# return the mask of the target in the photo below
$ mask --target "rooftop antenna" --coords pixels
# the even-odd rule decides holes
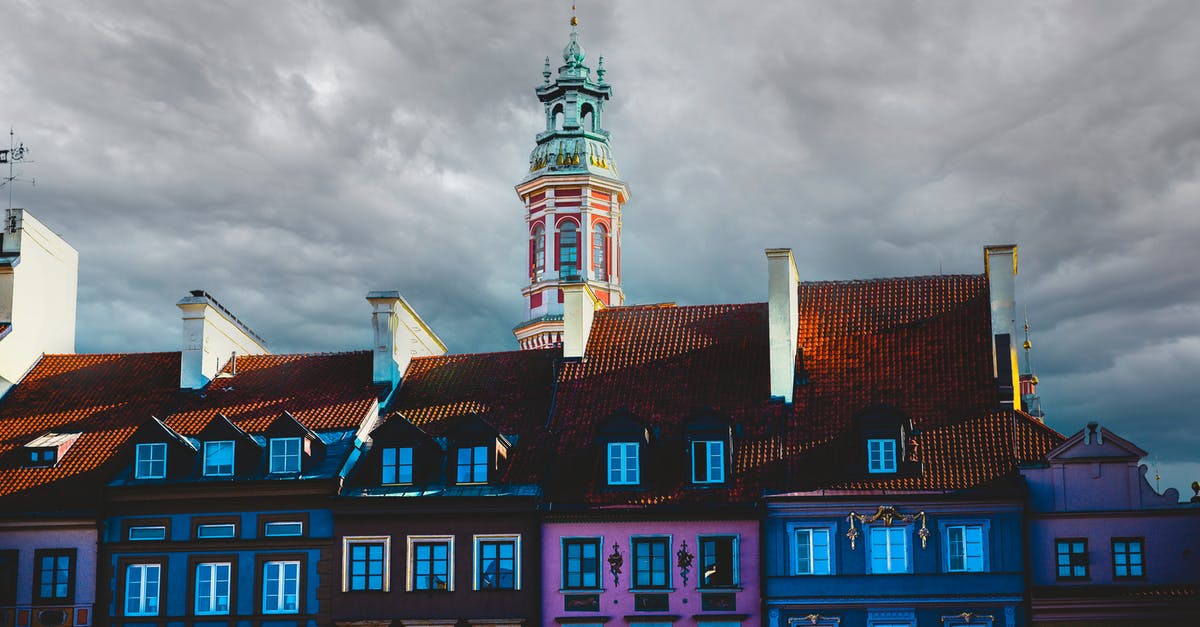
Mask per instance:
[[[8,164],[8,175],[5,177],[0,177],[0,188],[8,185],[8,209],[13,208],[12,195],[13,181],[18,180],[13,171],[15,162],[24,160],[29,151],[26,148],[23,143],[19,144],[14,144],[14,132],[12,127],[10,127],[10,149],[0,149],[0,165]],[[36,180],[34,179],[31,184],[36,185]]]

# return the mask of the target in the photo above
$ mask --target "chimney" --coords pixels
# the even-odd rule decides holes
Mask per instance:
[[[176,303],[182,312],[183,328],[183,348],[181,357],[180,388],[201,389],[220,372],[225,363],[233,354],[250,355],[269,354],[266,341],[254,332],[204,290],[192,290],[189,296]]]
[[[564,326],[562,340],[564,358],[580,359],[584,357],[594,317],[595,311],[604,306],[597,298],[588,284],[584,282],[563,284],[562,288],[564,299]]]
[[[1002,406],[1020,408],[1020,390],[1016,338],[1015,277],[1017,273],[1017,245],[990,245],[984,247],[985,257],[985,273],[987,277],[990,297],[991,324],[993,337],[993,366]]]
[[[795,367],[798,337],[798,274],[791,249],[787,248],[766,249],[768,264],[768,302],[770,381],[770,394],[772,398],[781,398],[785,403],[792,404],[795,379]]]
[[[446,346],[415,312],[397,290],[368,292],[367,299],[372,307],[372,326],[374,334],[373,355],[373,382],[385,383],[394,388],[400,381],[413,357],[446,354]]]

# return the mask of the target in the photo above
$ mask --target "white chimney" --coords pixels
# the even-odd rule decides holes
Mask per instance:
[[[440,339],[416,313],[397,290],[368,292],[367,299],[372,305],[372,324],[374,336],[373,353],[373,382],[386,383],[393,387],[398,384],[414,356],[442,355],[446,353],[446,347]]]
[[[183,328],[183,348],[181,357],[180,388],[197,389],[202,388],[217,375],[234,354],[245,355],[269,354],[266,341],[251,330],[228,310],[203,290],[194,290],[176,305],[182,310]]]
[[[564,297],[564,324],[562,341],[564,358],[582,358],[585,354],[595,312],[603,306],[602,302],[597,298],[589,285],[583,282],[565,284],[562,288]]]
[[[985,273],[987,277],[990,297],[991,324],[993,337],[993,366],[1003,405],[1020,408],[1020,390],[1016,343],[1015,277],[1017,273],[1017,245],[990,245],[984,247],[985,257]]]
[[[794,389],[799,317],[798,306],[798,295],[799,277],[791,250],[787,248],[766,249],[768,264],[768,307],[770,375],[770,394],[772,398],[781,398],[786,403],[792,403]]]

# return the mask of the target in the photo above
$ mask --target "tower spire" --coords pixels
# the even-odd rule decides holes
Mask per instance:
[[[1032,344],[1030,340],[1030,327],[1027,306],[1024,321],[1024,330],[1025,338],[1022,345],[1025,356],[1025,367],[1019,376],[1021,392],[1022,409],[1039,420],[1044,420],[1044,413],[1040,404],[1040,398],[1037,394],[1036,389],[1039,381],[1032,367],[1031,358]]]

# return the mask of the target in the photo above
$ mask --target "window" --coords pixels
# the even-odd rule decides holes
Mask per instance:
[[[294,537],[303,535],[303,523],[300,521],[273,521],[264,523],[263,531],[263,535],[267,537]]]
[[[655,537],[651,538],[634,538],[632,542],[633,562],[633,588],[667,588],[669,584],[668,557],[670,545],[670,539],[666,537]]]
[[[428,590],[453,591],[453,536],[409,536],[409,573],[408,590]]]
[[[475,590],[486,589],[515,590],[520,588],[519,573],[519,557],[520,537],[513,535],[498,536],[494,535],[478,535],[474,537],[475,543]]]
[[[1088,578],[1088,564],[1089,564],[1086,539],[1061,539],[1056,541],[1056,551],[1057,575],[1059,579]]]
[[[600,569],[600,556],[601,540],[597,538],[578,539],[574,538],[563,538],[562,543],[562,563],[563,569],[562,588],[567,589],[583,589],[592,590],[601,588]]]
[[[34,449],[30,451],[29,459],[32,466],[53,466],[57,458],[57,449],[51,448],[45,448],[43,449]]]
[[[343,537],[343,591],[386,591],[390,589],[390,536],[373,536],[369,537]]]
[[[157,564],[129,564],[126,568],[124,612],[126,616],[157,616],[159,612],[160,580],[161,565]]]
[[[201,524],[196,526],[196,535],[197,539],[223,539],[234,538],[236,533],[236,525],[233,523],[218,523],[214,524]]]
[[[607,280],[607,232],[603,224],[595,224],[593,228],[592,237],[592,264],[596,280]]]
[[[131,526],[128,531],[128,539],[131,541],[145,541],[164,540],[166,537],[166,526]]]
[[[394,484],[411,484],[413,480],[413,449],[406,447],[389,447],[382,450],[382,472],[381,483],[385,485]]]
[[[561,277],[573,277],[578,275],[578,232],[576,224],[570,221],[564,221],[560,227],[559,250],[559,268]]]
[[[735,586],[738,582],[737,577],[736,536],[711,536],[709,537],[700,537],[700,575],[698,583],[700,588],[714,588]]]
[[[537,224],[534,229],[531,237],[532,241],[533,259],[532,258],[533,273],[536,279],[540,279],[545,269],[545,229],[541,224]]]
[[[194,612],[198,615],[224,615],[230,613],[230,587],[231,564],[226,562],[219,563],[196,563],[195,596]]]
[[[203,472],[204,476],[232,476],[234,471],[234,441],[211,441],[204,443],[204,463]]]
[[[719,483],[724,482],[724,441],[692,441],[692,469],[693,483]]]
[[[795,562],[794,573],[798,575],[827,575],[832,574],[830,550],[830,529],[826,527],[820,528],[798,528],[794,529]]]
[[[59,549],[55,550],[35,550],[35,602],[42,603],[68,603],[73,602],[74,592],[74,572],[76,551],[72,549]]]
[[[269,561],[264,563],[263,586],[263,613],[274,614],[295,613],[299,612],[299,583],[300,561]]]
[[[871,574],[879,574],[902,573],[908,572],[908,527],[871,527],[870,532],[870,541],[869,545],[871,569]]]
[[[608,485],[635,485],[640,482],[639,471],[639,444],[635,442],[616,442],[608,444]]]
[[[136,445],[135,479],[159,479],[165,477],[166,467],[166,443],[145,443]]]
[[[1112,542],[1114,578],[1139,578],[1144,576],[1143,561],[1143,548],[1144,542],[1142,538],[1114,538]]]
[[[984,542],[984,528],[980,525],[950,525],[945,527],[946,549],[947,560],[946,565],[948,572],[981,572],[985,570]]]
[[[458,448],[457,459],[457,483],[487,483],[487,470],[488,446],[474,446]]]
[[[896,441],[893,439],[868,439],[868,470],[872,473],[877,473],[896,472]]]
[[[272,438],[270,442],[270,473],[298,473],[300,469],[301,449],[301,438]]]

